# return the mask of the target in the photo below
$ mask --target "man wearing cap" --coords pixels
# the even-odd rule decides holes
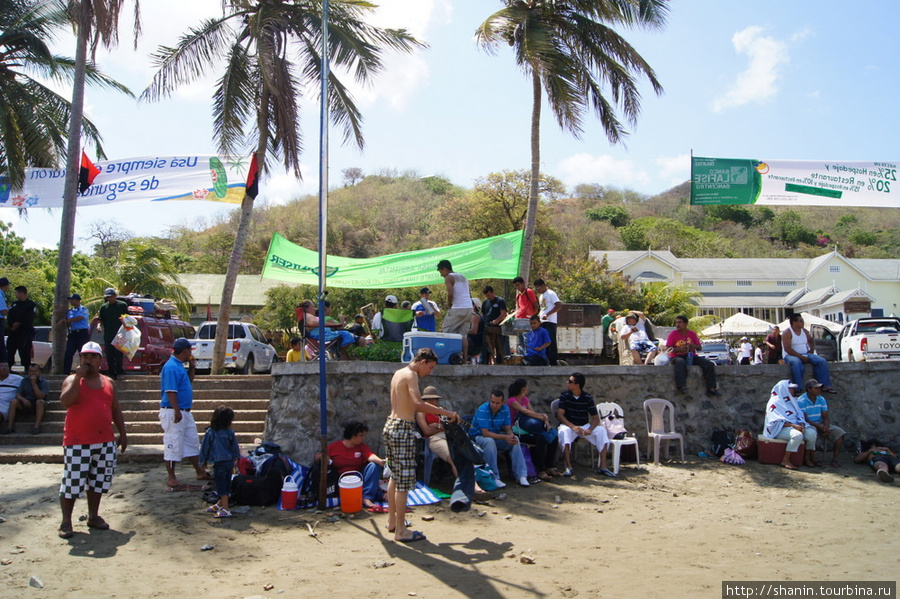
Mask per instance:
[[[112,288],[107,288],[104,293],[105,303],[100,307],[98,315],[103,333],[108,375],[115,380],[120,374],[124,374],[123,363],[123,353],[112,345],[121,325],[121,317],[127,314],[127,303],[117,299],[117,291]]]
[[[76,499],[86,490],[88,509],[87,527],[105,531],[110,526],[99,514],[99,505],[103,494],[109,491],[116,466],[116,445],[120,446],[123,453],[127,447],[127,438],[124,425],[124,418],[117,399],[113,383],[100,373],[102,350],[99,344],[90,341],[81,348],[79,368],[64,380],[60,397],[60,404],[66,408],[63,443],[64,449],[64,471],[59,493],[62,519],[57,536],[67,539],[74,535],[72,516]],[[112,429],[113,423],[119,434],[117,442]]]
[[[822,394],[823,384],[814,379],[809,379],[805,384],[806,392],[798,398],[798,404],[807,422],[816,429],[818,436],[825,438],[831,438],[833,442],[833,453],[831,467],[840,467],[839,455],[845,430],[830,423],[828,403]],[[824,464],[817,462],[816,465],[823,466]]]
[[[738,363],[741,365],[750,365],[753,357],[753,345],[749,341],[748,337],[745,336],[741,338],[738,356]]]
[[[425,331],[436,332],[436,318],[441,314],[437,304],[430,299],[432,291],[427,287],[420,288],[420,300],[413,305],[412,309],[415,313],[415,327],[421,331]]]
[[[192,348],[190,341],[182,337],[174,341],[172,354],[161,370],[161,407],[158,415],[163,432],[164,456],[167,472],[167,485],[170,491],[191,489],[190,485],[180,484],[175,473],[175,466],[183,459],[187,458],[195,469],[198,480],[209,480],[210,476],[199,464],[199,438],[194,418],[191,412],[193,398],[192,381],[195,375],[195,361],[191,354]],[[185,362],[189,366],[185,370]]]
[[[375,314],[372,320],[371,329],[372,333],[380,338],[384,336],[383,316],[382,312],[380,311]],[[396,308],[398,304],[398,300],[395,295],[390,294],[385,297],[384,308]]]
[[[63,373],[68,374],[71,370],[74,355],[89,339],[90,315],[88,309],[81,304],[81,297],[78,293],[70,295],[68,299],[70,303],[71,308],[67,311],[66,318],[57,322],[57,326],[67,325],[69,330],[64,358]]]
[[[8,309],[6,294],[10,284],[7,277],[0,277],[0,361],[6,362],[7,358],[7,352],[5,338],[5,327]]]
[[[15,288],[15,295],[16,299],[9,308],[7,320],[8,330],[7,348],[8,362],[11,368],[14,364],[16,353],[18,353],[23,370],[23,374],[27,372],[31,363],[32,349],[34,334],[34,323],[37,307],[34,301],[28,298],[28,292],[25,286],[20,285]]]

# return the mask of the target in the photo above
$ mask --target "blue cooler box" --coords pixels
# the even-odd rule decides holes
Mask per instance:
[[[406,332],[403,336],[401,360],[410,363],[420,348],[431,348],[437,356],[439,364],[460,364],[462,351],[462,336],[457,334],[441,333],[425,331]],[[456,357],[451,361],[452,356]]]

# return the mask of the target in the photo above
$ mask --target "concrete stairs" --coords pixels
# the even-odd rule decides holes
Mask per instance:
[[[237,416],[232,426],[241,445],[250,445],[264,437],[265,422],[271,391],[271,377],[267,375],[213,375],[196,377],[194,383],[194,402],[192,411],[201,435],[204,431],[215,408],[224,404],[233,408]],[[126,425],[129,446],[121,461],[162,460],[162,434],[157,416],[160,398],[159,377],[147,375],[127,375],[117,380],[117,392]],[[33,412],[17,416],[16,432],[0,436],[0,463],[23,461],[40,462],[62,462],[62,442],[65,413],[58,400],[63,376],[49,376],[51,400],[44,418],[41,434],[30,435],[33,424]]]

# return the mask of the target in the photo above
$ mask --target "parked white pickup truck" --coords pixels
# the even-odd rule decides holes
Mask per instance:
[[[861,318],[846,324],[839,336],[840,360],[852,362],[891,359],[900,359],[900,319],[893,317],[882,317],[878,318]]]
[[[259,328],[252,324],[232,321],[229,325],[229,333],[226,348],[224,367],[241,374],[268,373],[277,358],[276,350],[269,342]],[[209,372],[211,368],[217,323],[212,320],[201,324],[197,329],[196,338],[192,340],[193,354],[198,372]]]

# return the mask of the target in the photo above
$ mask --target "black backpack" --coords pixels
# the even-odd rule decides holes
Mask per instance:
[[[723,429],[721,430],[714,430],[711,436],[711,452],[717,457],[721,457],[727,448],[731,446],[733,437],[733,433]]]
[[[275,504],[278,500],[283,484],[284,478],[292,473],[292,468],[287,458],[283,456],[279,455],[274,455],[261,465],[255,476],[245,475],[240,475],[233,478],[232,483],[230,500],[240,504],[258,506],[266,506]]]

